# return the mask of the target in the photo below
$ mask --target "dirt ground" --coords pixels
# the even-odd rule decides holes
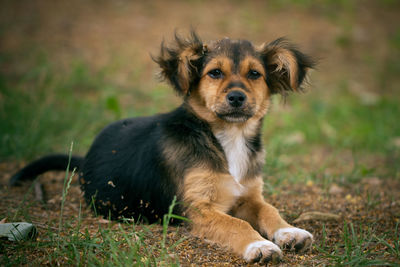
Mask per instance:
[[[328,212],[340,216],[337,220],[323,220],[319,219],[301,222],[294,225],[308,230],[313,233],[316,246],[322,246],[322,242],[328,247],[333,247],[337,243],[343,243],[343,221],[349,222],[361,227],[362,231],[371,231],[377,235],[384,233],[393,232],[400,219],[400,201],[398,197],[400,193],[400,182],[391,180],[380,180],[375,177],[366,177],[356,186],[343,187],[335,186],[324,189],[314,184],[285,186],[280,194],[265,195],[266,199],[272,204],[276,206],[288,221],[293,222],[302,212],[313,211]],[[20,211],[19,219],[23,213],[28,213],[30,218],[38,227],[40,240],[41,234],[47,231],[49,226],[57,228],[60,212],[62,186],[64,173],[51,172],[42,176],[40,180],[46,193],[47,205],[35,200],[35,191],[28,191],[31,185],[27,183],[20,187],[12,188],[7,187],[7,180],[16,167],[15,163],[1,163],[0,168],[0,181],[1,185],[0,196],[1,201],[0,214],[16,214],[16,210]],[[189,231],[188,227],[184,225],[178,228],[170,227],[168,234],[168,241],[172,244],[183,237],[186,239],[174,249],[174,254],[183,266],[242,266],[249,265],[237,256],[219,246],[192,236]],[[326,265],[332,264],[315,248],[300,255],[290,251],[285,251],[283,261],[279,266],[292,266],[301,265],[305,266]],[[65,218],[76,218],[79,208],[82,203],[82,195],[76,180],[74,179],[67,198],[64,214]],[[94,232],[100,227],[108,227],[111,223],[113,229],[118,229],[119,223],[106,221],[94,216],[92,211],[83,204],[83,212],[82,229],[88,229]],[[396,262],[383,245],[372,243],[370,248],[376,251],[375,256]],[[148,244],[153,244],[161,240],[162,226],[153,225],[150,228],[152,233],[147,239]],[[32,252],[32,256],[36,261],[42,256],[44,265],[47,261],[45,254]],[[388,238],[388,242],[394,244],[393,236]],[[327,239],[323,241],[323,228]],[[24,203],[22,208],[20,203]],[[7,252],[12,254],[12,250]]]

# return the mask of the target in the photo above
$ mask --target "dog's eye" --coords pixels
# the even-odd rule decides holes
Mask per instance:
[[[248,75],[247,75],[249,79],[255,80],[259,78],[261,75],[258,71],[254,70],[250,70],[248,73]]]
[[[219,69],[214,69],[212,70],[207,73],[211,78],[216,79],[221,79],[223,76],[223,74],[221,70]]]

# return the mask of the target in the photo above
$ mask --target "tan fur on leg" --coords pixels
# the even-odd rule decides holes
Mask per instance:
[[[304,230],[292,226],[285,221],[280,215],[277,209],[264,201],[262,194],[263,183],[261,178],[249,180],[244,185],[247,189],[246,194],[239,198],[236,205],[232,210],[233,215],[249,222],[257,231],[282,248],[294,249],[299,251],[303,251],[311,247],[313,240],[313,235]]]
[[[239,254],[243,254],[249,244],[258,241],[264,241],[265,239],[256,231],[251,227],[249,223],[211,208],[204,208],[200,210],[193,212],[190,217],[193,222],[193,234],[197,236],[205,238],[218,243],[223,246],[227,247]]]
[[[278,229],[291,227],[280,215],[277,209],[271,205],[265,202],[262,193],[263,183],[261,177],[255,179],[244,181],[244,185],[247,189],[247,193],[238,199],[237,203],[232,210],[233,216],[240,218],[247,221],[258,231],[272,241],[273,235]]]
[[[258,232],[253,229],[249,223],[240,219],[232,217],[226,213],[233,205],[241,193],[246,190],[229,174],[215,173],[198,169],[194,169],[185,177],[184,188],[184,196],[185,202],[189,205],[188,210],[188,214],[193,223],[193,227],[192,232],[197,236],[205,238],[218,243],[231,249],[235,252],[242,255],[250,262],[260,255],[264,258],[272,257],[275,255],[280,258],[281,252],[274,244],[255,243],[261,241],[266,241]],[[260,248],[256,247],[249,244],[261,244]],[[255,249],[258,253],[252,253]]]

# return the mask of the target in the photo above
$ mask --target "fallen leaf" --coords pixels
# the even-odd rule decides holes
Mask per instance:
[[[306,212],[301,214],[294,222],[295,223],[306,221],[314,220],[321,221],[327,221],[334,220],[336,221],[340,219],[340,216],[336,214],[330,213],[320,212],[316,211],[312,211],[310,212]]]

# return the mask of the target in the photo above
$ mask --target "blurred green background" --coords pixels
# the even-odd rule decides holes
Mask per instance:
[[[352,180],[369,174],[384,177],[399,178],[400,174],[400,74],[400,48],[399,1],[292,0],[276,1],[120,1],[89,0],[56,1],[0,0],[0,161],[26,161],[51,152],[67,152],[71,141],[75,142],[74,151],[78,154],[84,154],[99,131],[110,122],[121,118],[165,112],[179,105],[180,100],[167,85],[156,80],[157,67],[149,55],[157,54],[162,40],[170,41],[175,29],[184,36],[193,26],[205,41],[226,37],[247,39],[259,44],[284,36],[299,45],[300,49],[318,60],[317,69],[311,72],[306,93],[291,95],[285,102],[278,96],[274,97],[274,105],[264,125],[264,142],[268,152],[266,174],[298,180],[302,175],[307,180],[329,181],[330,177]],[[296,179],[284,173],[296,169]]]

